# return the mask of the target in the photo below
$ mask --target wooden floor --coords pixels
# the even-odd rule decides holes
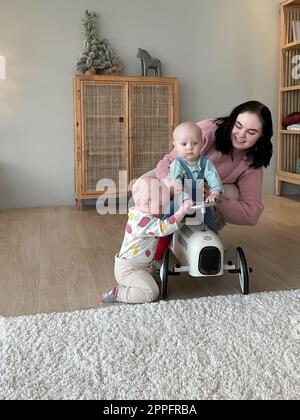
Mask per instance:
[[[98,298],[101,292],[108,290],[114,285],[113,267],[114,255],[118,252],[122,239],[127,216],[99,216],[94,209],[81,212],[72,207],[48,208],[11,210],[0,210],[0,315],[5,316],[14,316],[30,314],[69,311],[99,307]],[[251,292],[273,291],[300,288],[300,204],[299,200],[271,196],[265,198],[265,211],[258,225],[254,227],[226,226],[221,233],[221,237],[229,246],[228,259],[233,258],[235,246],[243,246],[249,263],[254,271],[251,277]],[[240,293],[237,275],[226,274],[221,278],[195,279],[185,275],[170,280],[170,291],[169,298],[174,299]]]

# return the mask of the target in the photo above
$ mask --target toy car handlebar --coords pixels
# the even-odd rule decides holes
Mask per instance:
[[[216,200],[216,201],[211,203],[207,202],[200,202],[195,205],[191,207],[191,210],[197,210],[212,207],[217,206],[221,204],[221,200]]]

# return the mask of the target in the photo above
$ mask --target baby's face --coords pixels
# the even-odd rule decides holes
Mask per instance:
[[[178,153],[178,156],[182,158],[186,161],[190,163],[194,162],[198,160],[201,154],[202,144],[202,133],[200,128],[196,126],[183,124],[175,129],[174,134],[174,140],[173,144]]]
[[[143,212],[159,217],[163,215],[167,209],[170,201],[170,193],[169,189],[165,185],[165,184],[157,179],[152,179],[150,180],[144,180],[140,181],[139,189],[134,198],[135,202],[136,208]]]

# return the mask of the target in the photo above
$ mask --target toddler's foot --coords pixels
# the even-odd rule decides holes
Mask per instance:
[[[100,298],[100,302],[103,303],[109,303],[118,302],[118,287],[116,286],[110,291],[102,294]]]

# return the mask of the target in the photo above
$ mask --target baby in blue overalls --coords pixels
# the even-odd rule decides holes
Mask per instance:
[[[209,188],[209,194],[205,201],[212,203],[219,199],[224,192],[220,178],[213,162],[204,155],[201,155],[202,143],[202,132],[199,126],[193,123],[186,122],[175,128],[173,135],[173,144],[179,156],[171,163],[169,176],[164,180],[167,185],[174,189],[175,201],[175,207],[178,207],[180,200],[192,199],[194,201],[203,201],[204,192],[203,185],[206,180]],[[207,208],[204,223],[212,230],[217,233],[217,230],[214,221],[213,215],[210,208]],[[169,214],[174,212],[174,207],[171,206]]]

